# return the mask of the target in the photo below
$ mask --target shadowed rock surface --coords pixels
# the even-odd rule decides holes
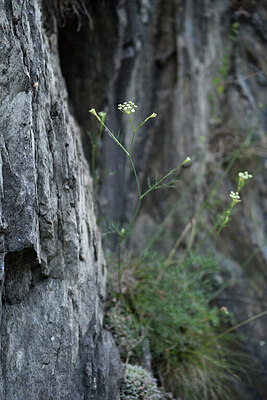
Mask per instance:
[[[42,5],[41,1],[29,0],[6,1],[0,0],[0,29],[1,33],[0,60],[1,103],[0,107],[1,125],[0,152],[0,202],[1,312],[0,339],[1,349],[0,378],[0,398],[4,400],[39,400],[44,399],[73,400],[112,400],[117,399],[120,376],[120,363],[119,356],[111,335],[102,329],[103,310],[101,305],[105,295],[106,272],[99,233],[95,222],[91,180],[80,142],[80,131],[68,109],[65,85],[60,69],[57,45],[57,31],[55,18]]]

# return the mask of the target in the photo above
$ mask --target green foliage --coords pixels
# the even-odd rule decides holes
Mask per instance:
[[[104,236],[112,234],[116,234],[116,235],[120,236],[123,228],[122,229],[119,223],[120,222],[112,221],[109,223],[105,224],[102,228],[102,235]]]
[[[240,27],[239,23],[235,22],[236,23],[232,23],[231,28],[231,32],[228,37],[232,42],[236,42],[238,34],[239,34],[239,25]]]
[[[121,397],[121,400],[163,400],[160,390],[158,389],[156,380],[152,376],[149,372],[142,368],[141,366],[127,365],[126,370],[125,379],[122,381],[120,393]]]
[[[192,351],[188,353],[177,367],[173,367],[171,373],[165,377],[165,384],[179,396],[184,400],[196,400],[200,399],[207,400],[232,400],[237,397],[236,386],[240,380],[240,375],[242,371],[241,362],[244,366],[248,361],[243,355],[231,352],[229,347],[229,343],[221,341],[211,340],[216,338],[210,334],[207,338],[207,343],[203,342],[196,351]],[[163,369],[162,374],[165,374]]]
[[[209,305],[209,297],[214,290],[214,274],[218,271],[218,267],[213,259],[200,256],[187,260],[181,265],[173,263],[166,266],[164,258],[154,253],[154,260],[148,259],[144,260],[141,264],[136,266],[135,273],[137,280],[134,289],[134,297],[135,307],[144,324],[151,335],[152,342],[151,343],[154,354],[158,357],[163,357],[166,350],[168,354],[168,359],[171,364],[177,364],[177,361],[191,346],[196,347],[203,338],[203,334],[208,326],[216,327],[219,323],[219,314],[217,308]],[[152,345],[155,340],[156,345]]]
[[[140,325],[150,345],[154,365],[162,383],[184,399],[228,399],[227,391],[233,391],[233,385],[238,379],[237,371],[240,371],[241,358],[236,352],[234,358],[229,346],[229,342],[233,344],[233,337],[227,336],[217,336],[224,324],[230,321],[232,317],[224,306],[220,309],[212,303],[213,294],[217,287],[215,275],[224,272],[212,256],[191,255],[181,264],[174,262],[166,265],[166,259],[158,254],[147,253],[147,255],[132,262],[131,269],[134,279],[124,294],[124,299],[120,306],[121,310],[131,310],[137,321],[140,333]],[[135,330],[135,337],[138,338],[138,330]]]

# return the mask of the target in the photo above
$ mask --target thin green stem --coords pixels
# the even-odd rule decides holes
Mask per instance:
[[[121,237],[120,242],[121,243],[122,243],[129,233],[132,228],[138,214],[140,208],[141,202],[140,198],[138,198],[137,206],[136,206],[134,214],[129,224],[125,230],[125,232],[123,236]]]
[[[187,158],[180,164],[175,168],[170,171],[151,187],[139,197],[141,197],[141,200],[149,193],[154,190],[160,187],[163,182],[170,176],[176,172],[179,168],[190,160],[191,159]]]
[[[146,123],[149,118],[145,119],[136,129],[135,132],[137,132],[145,123],[145,121]]]
[[[130,147],[129,152],[130,155],[132,151],[132,150],[135,137],[136,129],[135,130],[131,117],[129,112],[128,114],[129,120],[133,131],[132,136]]]
[[[139,211],[141,203],[141,194],[139,181],[137,173],[135,168],[134,163],[130,154],[128,154],[128,157],[134,174],[137,187],[138,195],[138,200],[137,205],[135,209],[134,214],[130,222],[127,227],[124,231],[120,236],[118,246],[118,273],[119,291],[120,297],[122,293],[121,280],[122,276],[121,265],[121,247],[123,242],[127,236],[130,230],[131,230]]]
[[[256,125],[248,132],[248,134],[243,142],[239,148],[232,153],[230,161],[225,171],[221,177],[217,182],[213,189],[210,193],[206,200],[202,203],[200,207],[193,217],[193,218],[197,220],[200,214],[208,207],[210,202],[215,196],[219,187],[225,178],[232,168],[234,164],[238,158],[242,150],[248,146],[250,144]],[[170,251],[172,252],[172,256],[167,258],[170,262],[176,253],[171,250],[175,247],[177,251],[178,246],[176,246],[176,245],[177,240],[174,245]],[[203,240],[197,245],[197,246],[194,250],[194,252],[196,252],[202,244]],[[213,233],[214,229],[211,229],[205,237],[204,240],[209,236],[209,234]],[[218,221],[215,225],[215,230],[219,226]],[[187,249],[185,256],[184,257],[188,256],[189,253]]]
[[[119,239],[118,248],[118,277],[119,291],[120,297],[122,293],[121,280],[122,275],[121,270],[121,243]]]
[[[109,135],[116,143],[124,152],[129,158],[130,153],[129,155],[129,153],[126,149],[119,141],[115,136],[105,124],[105,123],[100,120],[100,122],[107,131]]]
[[[142,122],[140,124],[135,130],[136,133],[149,119],[157,117],[156,116],[156,114],[154,113],[152,114],[148,117]]]
[[[96,181],[96,168],[95,157],[98,146],[102,135],[103,129],[103,125],[105,120],[105,116],[106,114],[102,112],[102,115],[97,117],[99,120],[101,124],[97,135],[96,138],[94,138],[92,133],[91,135],[88,131],[88,135],[89,135],[92,147],[92,155],[91,160],[92,168],[92,172],[94,187],[95,188],[97,182]]]
[[[131,155],[129,155],[129,160],[131,164],[132,170],[133,170],[136,182],[138,194],[139,199],[140,198],[142,197],[141,195],[141,191],[138,177],[133,161]]]
[[[141,197],[141,192],[140,185],[138,177],[134,163],[130,154],[129,155],[128,157],[133,171],[136,183],[138,195],[138,199],[137,206],[136,206],[134,214],[130,222],[123,235],[120,239],[120,243],[122,243],[128,234],[130,230],[131,230],[139,211],[141,203],[142,198]]]
[[[234,326],[228,329],[221,334],[217,335],[213,340],[215,340],[226,335],[231,332],[234,331],[242,326],[246,325],[251,322],[267,314],[267,310],[266,310],[262,312],[257,314]]]

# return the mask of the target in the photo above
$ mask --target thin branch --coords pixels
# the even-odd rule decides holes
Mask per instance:
[[[265,315],[267,315],[267,310],[264,311],[255,315],[240,323],[230,328],[221,334],[216,336],[214,339],[217,339],[224,336],[229,333],[236,330],[237,329],[259,318]]]

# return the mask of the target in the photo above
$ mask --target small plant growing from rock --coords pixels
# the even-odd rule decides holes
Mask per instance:
[[[140,366],[137,366],[128,364],[126,367],[125,376],[122,382],[120,392],[121,400],[164,400],[160,391],[157,386],[157,382],[155,378],[153,378],[151,374]]]

